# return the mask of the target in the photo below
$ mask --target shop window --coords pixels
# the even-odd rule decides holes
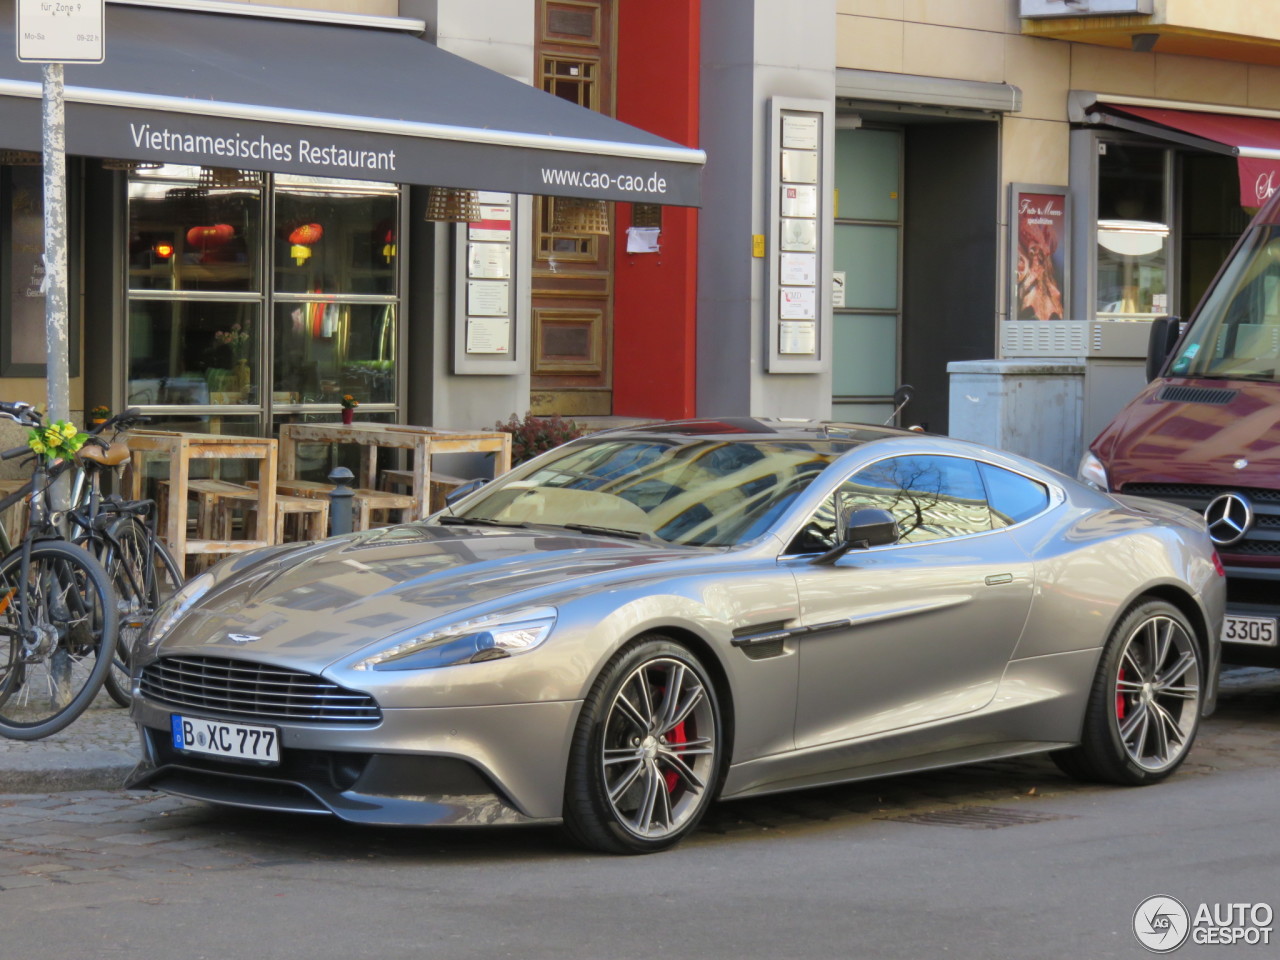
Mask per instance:
[[[337,419],[343,394],[353,394],[362,406],[362,418],[396,418],[399,294],[398,290],[400,187],[388,184],[170,165],[130,174],[126,402],[169,416],[191,417],[240,431],[290,419]]]
[[[132,290],[256,292],[261,289],[258,252],[261,229],[261,196],[260,175],[252,174],[234,187],[205,186],[199,183],[133,181],[130,186],[129,285]]]
[[[1170,307],[1168,289],[1170,230],[1167,208],[1169,157],[1168,149],[1128,143],[1107,142],[1099,159],[1097,246],[1097,315],[1099,319],[1146,320],[1168,314]]]
[[[130,304],[127,404],[141,406],[255,404],[259,403],[259,304],[242,302],[135,300]]]

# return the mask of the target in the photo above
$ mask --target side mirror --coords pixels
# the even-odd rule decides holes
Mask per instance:
[[[446,507],[451,507],[456,503],[478,490],[489,481],[485,478],[474,478],[456,487],[445,496],[445,503]]]
[[[1156,379],[1177,342],[1180,334],[1180,322],[1178,317],[1167,316],[1156,319],[1150,322],[1148,347],[1145,370],[1147,383]]]
[[[889,511],[879,508],[865,507],[851,510],[845,517],[843,541],[831,550],[813,560],[813,564],[824,565],[832,564],[851,549],[866,549],[871,547],[896,543],[899,538],[898,522]]]

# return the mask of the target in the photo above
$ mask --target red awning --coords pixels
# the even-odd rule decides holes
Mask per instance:
[[[1280,185],[1280,120],[1225,114],[1162,109],[1107,103],[1108,110],[1129,115],[1138,119],[1230,147],[1230,152],[1238,158],[1241,205],[1250,208],[1260,207]]]

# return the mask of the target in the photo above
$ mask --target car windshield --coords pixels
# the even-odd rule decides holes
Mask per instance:
[[[1169,370],[1175,376],[1276,381],[1280,354],[1280,228],[1268,227],[1258,231],[1252,242],[1234,257],[1204,303]]]
[[[567,446],[529,472],[518,471],[486,488],[480,499],[466,508],[465,518],[491,523],[538,524],[615,533],[688,545],[726,547],[750,541],[765,532],[793,499],[833,460],[857,444],[851,440],[759,441],[664,437],[636,439],[603,439]]]

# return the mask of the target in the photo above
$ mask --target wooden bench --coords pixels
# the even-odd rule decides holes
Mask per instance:
[[[434,513],[444,508],[446,497],[456,488],[469,481],[433,471],[430,477],[428,509],[429,513]],[[382,469],[379,476],[381,489],[392,493],[394,488],[405,488],[411,493],[413,488],[414,474],[412,470]]]
[[[400,523],[412,520],[415,503],[413,497],[371,489],[360,488],[353,490],[353,531],[369,530],[372,520],[371,516],[374,511],[400,511]],[[292,479],[276,481],[276,494],[324,501],[328,505],[330,495],[335,487],[327,483]],[[256,487],[256,482],[251,481],[251,485]]]

